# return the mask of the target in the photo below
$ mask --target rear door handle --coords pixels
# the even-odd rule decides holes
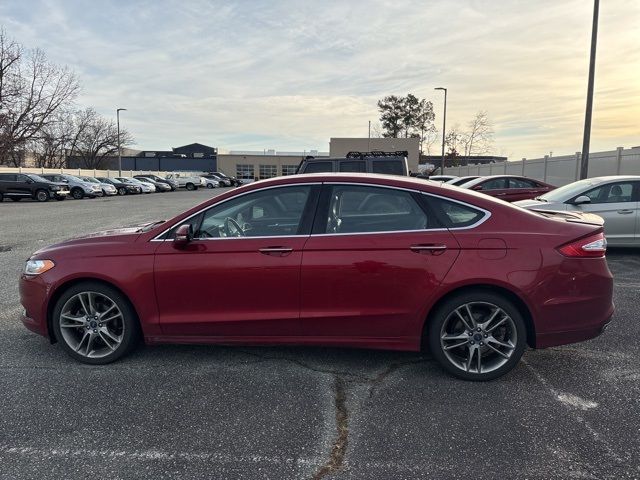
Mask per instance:
[[[426,244],[424,245],[412,245],[409,249],[415,253],[419,253],[426,254],[428,253],[432,255],[438,255],[442,253],[447,249],[446,245],[438,244],[439,245],[433,244]]]
[[[634,210],[630,209],[625,209],[621,210],[618,210],[617,213],[622,214],[630,214],[634,213]]]
[[[290,254],[293,250],[292,248],[288,247],[264,247],[266,248],[261,248],[260,247],[259,252],[266,255],[279,256],[285,256]]]

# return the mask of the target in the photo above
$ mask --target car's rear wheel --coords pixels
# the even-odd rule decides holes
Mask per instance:
[[[195,189],[195,185],[192,183],[187,183],[186,185],[186,189],[190,191],[196,190]]]
[[[84,197],[84,193],[82,189],[80,188],[74,188],[73,190],[72,188],[71,194],[73,198],[78,200],[83,198]]]
[[[512,370],[520,359],[526,347],[526,329],[524,320],[521,314],[511,301],[501,295],[481,290],[477,290],[456,295],[445,301],[437,310],[431,319],[428,330],[428,345],[434,357],[446,371],[464,380],[485,381],[497,378]]]
[[[56,304],[53,311],[53,326],[56,337],[69,355],[79,361],[91,364],[105,364],[115,361],[130,351],[135,345],[139,336],[139,327],[135,313],[127,299],[115,289],[97,282],[82,282],[65,291]]]

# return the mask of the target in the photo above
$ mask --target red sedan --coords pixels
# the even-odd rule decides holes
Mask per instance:
[[[512,370],[527,347],[541,348],[585,340],[601,334],[613,314],[612,277],[605,259],[606,244],[600,217],[572,212],[536,213],[472,192],[443,184],[392,176],[323,174],[285,177],[253,183],[216,197],[168,221],[89,235],[39,250],[28,260],[19,285],[26,327],[57,342],[76,360],[99,365],[121,358],[142,337],[146,343],[302,344],[416,350],[426,347],[447,371],[466,380],[489,380]]]
[[[535,198],[548,192],[555,189],[556,187],[538,180],[531,179],[526,177],[507,175],[494,175],[490,176],[480,177],[460,185],[460,187],[482,192],[483,193],[510,202]]]

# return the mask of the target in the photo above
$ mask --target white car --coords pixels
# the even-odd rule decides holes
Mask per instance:
[[[107,183],[101,182],[93,177],[78,177],[81,179],[90,183],[99,184],[102,190],[104,196],[114,196],[118,194],[117,190],[114,185]]]
[[[191,172],[172,172],[174,173],[167,174],[165,178],[168,180],[173,180],[178,183],[179,187],[183,187],[189,190],[196,190],[200,187],[206,187],[207,185],[205,179],[198,174]]]
[[[126,183],[135,185],[141,187],[143,193],[154,193],[156,190],[155,186],[152,184],[144,182],[141,182],[134,178],[122,177],[116,177],[116,180]]]

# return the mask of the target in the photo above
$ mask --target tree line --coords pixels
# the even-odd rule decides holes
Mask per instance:
[[[435,126],[435,116],[432,102],[409,93],[405,97],[393,95],[387,96],[377,102],[378,109],[380,113],[380,126],[373,126],[373,136],[399,138],[415,137],[419,139],[419,148],[421,154],[431,155],[433,146],[440,145],[441,134]],[[490,153],[494,150],[493,139],[493,127],[486,111],[479,111],[463,128],[456,124],[449,128],[445,136],[446,156],[450,158],[483,155]]]
[[[51,63],[41,49],[28,49],[7,35],[5,29],[0,28],[0,165],[23,166],[28,155],[32,156],[37,167],[54,168],[65,168],[67,156],[79,157],[82,168],[99,169],[104,165],[106,157],[117,153],[118,136],[115,122],[102,116],[91,107],[83,107],[76,104],[81,87],[75,73],[67,67]],[[128,131],[120,129],[120,143],[124,146],[133,144],[133,137]]]

